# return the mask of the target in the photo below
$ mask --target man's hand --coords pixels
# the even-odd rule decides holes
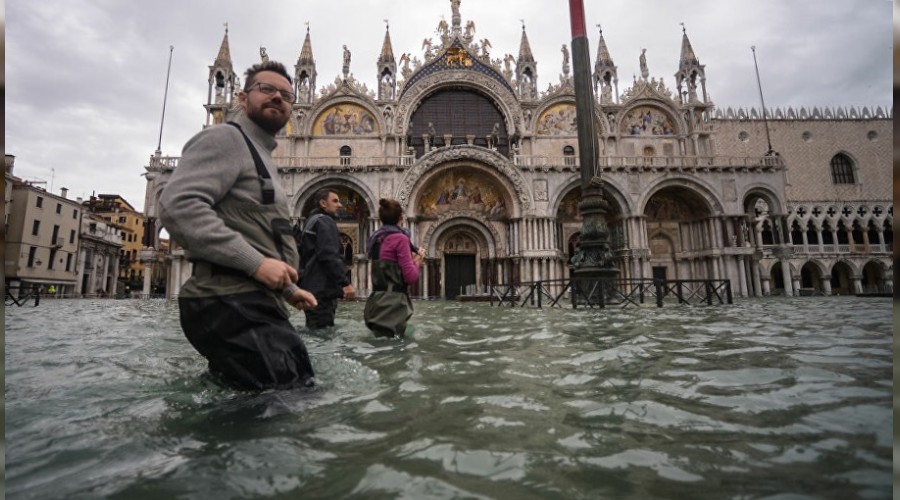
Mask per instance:
[[[424,257],[420,254],[422,253],[415,253],[417,254],[413,254],[412,259],[414,263],[415,264],[419,267],[423,266],[424,261]]]
[[[251,277],[262,283],[269,289],[278,290],[284,289],[297,281],[298,277],[297,270],[285,262],[272,258],[264,258],[263,260]]]
[[[314,309],[317,305],[317,301],[313,294],[293,284],[283,290],[282,294],[286,301],[293,306],[301,310],[309,310]]]
[[[352,284],[348,284],[347,286],[343,287],[343,298],[346,299],[354,299],[355,297],[355,289]]]

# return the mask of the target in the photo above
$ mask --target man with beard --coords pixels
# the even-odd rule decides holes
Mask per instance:
[[[307,350],[299,334],[289,321],[288,304],[303,310],[316,307],[315,297],[295,285],[297,278],[298,252],[292,235],[286,196],[279,182],[277,169],[270,156],[277,144],[274,136],[289,119],[294,99],[290,77],[282,64],[270,60],[247,69],[245,87],[237,95],[243,114],[232,122],[207,128],[190,139],[185,146],[179,163],[160,198],[160,221],[193,264],[192,275],[180,290],[179,301],[181,326],[190,343],[208,360],[210,372],[227,386],[243,389],[290,388],[314,385],[314,375]]]
[[[310,213],[304,226],[299,249],[303,264],[301,284],[315,296],[318,306],[305,311],[306,326],[311,329],[318,329],[334,326],[338,298],[354,299],[355,289],[348,278],[340,244],[340,234],[334,218],[343,207],[337,194],[326,187],[314,193],[313,200],[315,207]]]

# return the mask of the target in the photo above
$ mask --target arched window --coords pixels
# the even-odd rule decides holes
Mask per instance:
[[[843,221],[839,221],[837,225],[837,237],[838,241],[836,242],[840,245],[844,245],[849,244],[849,233]]]
[[[835,244],[834,237],[834,232],[830,224],[827,220],[823,222],[822,235],[823,244],[830,245]]]
[[[349,166],[351,162],[352,148],[349,146],[345,145],[340,148],[340,165],[345,166]]]
[[[870,220],[867,227],[867,233],[868,239],[870,244],[878,244],[880,243],[877,226],[874,221]]]
[[[849,157],[842,153],[839,153],[832,158],[831,163],[831,170],[833,182],[835,184],[854,184],[856,183],[853,163]]]
[[[803,245],[803,236],[802,231],[798,222],[794,221],[792,225],[791,234],[791,243],[794,245]]]
[[[853,243],[859,245],[864,243],[863,230],[861,226],[858,221],[854,221],[851,227],[851,232]]]
[[[819,242],[818,233],[812,221],[807,222],[807,240],[809,244],[818,244]]]
[[[575,152],[574,147],[568,145],[563,148],[564,162],[565,166],[575,166]]]
[[[774,235],[772,230],[772,226],[770,224],[768,220],[763,223],[763,227],[761,232],[762,242],[763,245],[774,245]]]

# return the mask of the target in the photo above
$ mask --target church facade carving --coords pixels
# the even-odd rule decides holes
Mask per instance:
[[[464,21],[459,0],[451,1],[451,23],[440,20],[437,39],[426,39],[419,55],[404,51],[397,66],[387,27],[372,91],[349,72],[350,52],[344,45],[343,72],[321,90],[315,87],[316,70],[308,32],[295,69],[298,97],[290,123],[279,134],[275,155],[297,224],[303,223],[311,207],[309,200],[315,190],[327,186],[339,193],[346,208],[338,217],[348,270],[361,293],[371,288],[363,243],[377,227],[378,197],[394,197],[402,203],[413,239],[429,253],[416,295],[447,298],[484,292],[489,285],[567,278],[581,229],[579,164],[574,95],[566,46],[559,80],[540,91],[537,68],[523,25],[518,56],[491,57],[488,38],[476,40],[474,21]],[[646,53],[640,46],[641,76],[619,94],[617,70],[601,32],[594,69],[596,133],[601,152],[594,172],[603,179],[613,253],[622,279],[729,279],[736,296],[854,293],[892,288],[892,109],[870,108],[779,109],[771,111],[719,108],[708,98],[705,71],[684,32],[681,58],[673,89],[646,64]],[[220,49],[211,70],[207,126],[231,120],[237,112],[232,95],[239,87],[228,53]],[[156,155],[147,167],[147,217],[155,220],[156,199],[179,158]],[[176,296],[191,267],[177,247],[171,246],[168,293]],[[766,153],[766,127],[772,127],[773,152]]]

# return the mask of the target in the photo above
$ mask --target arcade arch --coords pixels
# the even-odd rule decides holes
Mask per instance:
[[[682,185],[670,185],[661,187],[649,196],[643,210],[649,253],[650,274],[655,278],[676,279],[711,279],[724,276],[724,271],[714,257],[714,249],[720,246],[721,236],[721,229],[715,222],[713,208],[705,197],[692,188]]]

